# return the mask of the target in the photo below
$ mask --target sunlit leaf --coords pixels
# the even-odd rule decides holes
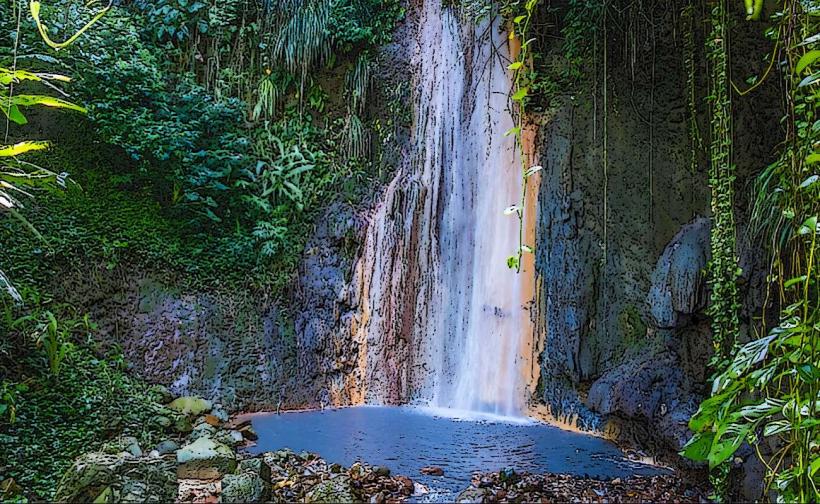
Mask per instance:
[[[9,146],[0,146],[0,157],[7,157],[16,156],[28,152],[47,149],[49,147],[49,143],[44,141],[25,141]]]
[[[528,94],[528,88],[526,87],[522,87],[516,91],[512,96],[512,100],[516,101],[520,101],[524,99]]]

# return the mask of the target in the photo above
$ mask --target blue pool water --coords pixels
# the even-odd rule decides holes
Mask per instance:
[[[352,407],[332,410],[283,413],[279,415],[265,413],[248,416],[259,436],[258,443],[247,450],[254,454],[288,447],[297,452],[306,451],[320,454],[329,463],[337,463],[348,466],[357,461],[386,466],[395,474],[404,474],[440,492],[456,492],[467,487],[472,473],[496,471],[509,466],[520,472],[544,473],[548,472],[577,474],[600,478],[624,477],[635,474],[656,474],[661,471],[657,467],[630,461],[614,444],[602,439],[534,421],[487,417],[475,417],[468,420],[443,416],[447,411],[435,411],[406,407]],[[418,471],[425,466],[437,466],[444,469],[444,477],[422,476]]]

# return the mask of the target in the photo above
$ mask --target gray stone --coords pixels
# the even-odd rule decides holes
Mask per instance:
[[[458,494],[454,502],[461,504],[465,504],[482,503],[484,499],[488,492],[487,488],[477,488],[472,486]]]
[[[666,247],[657,262],[651,278],[652,283],[647,298],[647,303],[655,326],[659,328],[675,328],[687,323],[691,315],[705,307],[705,284],[704,271],[710,256],[710,221],[705,218],[699,218],[682,227]]]
[[[165,440],[156,445],[155,450],[161,455],[169,454],[175,452],[179,449],[179,445],[175,441],[171,440]]]
[[[229,446],[236,446],[242,443],[244,440],[242,433],[236,430],[219,430],[213,437],[216,441],[220,442]]]
[[[236,472],[249,472],[257,475],[262,480],[266,482],[271,482],[271,468],[265,461],[260,458],[253,458],[249,459],[245,459],[240,461]]]
[[[256,474],[252,472],[242,472],[238,474],[227,474],[222,480],[222,492],[220,495],[220,501],[228,503],[252,503],[261,502],[266,501],[270,493],[270,484],[264,481]]]
[[[233,472],[237,465],[235,454],[231,448],[206,437],[200,437],[192,443],[185,446],[176,452],[178,465],[177,474],[179,478],[204,479],[214,479]]]

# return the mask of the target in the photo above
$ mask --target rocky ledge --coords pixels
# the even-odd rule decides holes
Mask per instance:
[[[666,502],[689,503],[708,502],[703,492],[675,475],[635,476],[623,479],[600,480],[565,474],[548,474],[542,475],[518,474],[509,469],[496,473],[474,475],[471,486],[456,497],[456,503],[504,503],[537,502],[622,503],[647,503]]]

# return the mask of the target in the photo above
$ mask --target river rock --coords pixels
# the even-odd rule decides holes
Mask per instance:
[[[57,502],[172,502],[178,493],[173,462],[159,458],[134,458],[97,452],[92,452],[78,458],[60,480],[54,497]]]
[[[244,438],[250,441],[254,441],[258,440],[258,435],[251,425],[246,425],[239,429],[238,429]]]
[[[202,479],[213,479],[218,478],[225,474],[233,472],[237,465],[235,454],[232,449],[207,437],[201,437],[177,451],[177,474],[179,478]]]
[[[198,396],[187,396],[185,397],[180,397],[172,401],[168,406],[168,408],[185,415],[195,417],[208,412],[212,409],[212,405],[211,401],[202,398]]]
[[[143,454],[141,447],[139,445],[139,441],[135,437],[127,436],[122,439],[122,443],[125,451],[135,457],[141,457]]]
[[[248,471],[237,474],[227,474],[222,480],[222,492],[220,496],[220,502],[235,503],[245,503],[262,502],[268,499],[270,492],[270,485],[253,472]]]
[[[486,495],[490,492],[485,488],[477,488],[471,486],[457,495],[455,502],[461,504],[475,503],[479,503],[483,502]]]
[[[352,502],[357,501],[350,479],[347,475],[339,474],[328,480],[320,482],[312,487],[305,497],[305,502],[312,503],[329,503]]]
[[[188,437],[192,441],[198,439],[202,437],[207,437],[215,439],[217,432],[218,432],[216,428],[209,424],[204,422],[200,422],[195,425],[192,430]]]
[[[427,466],[420,469],[420,473],[424,475],[439,476],[444,476],[444,471],[442,468],[434,466]]]
[[[179,448],[179,445],[175,441],[171,440],[164,440],[158,444],[155,448],[159,455],[164,455],[176,452]]]
[[[414,493],[414,483],[409,477],[405,476],[396,476],[395,479],[399,486],[399,490],[402,495],[409,496]]]
[[[220,430],[212,437],[217,441],[226,445],[234,447],[240,444],[245,440],[241,432],[234,430]]]
[[[240,461],[238,467],[237,472],[249,472],[255,474],[263,481],[270,482],[271,478],[271,467],[260,458],[253,458]]]

